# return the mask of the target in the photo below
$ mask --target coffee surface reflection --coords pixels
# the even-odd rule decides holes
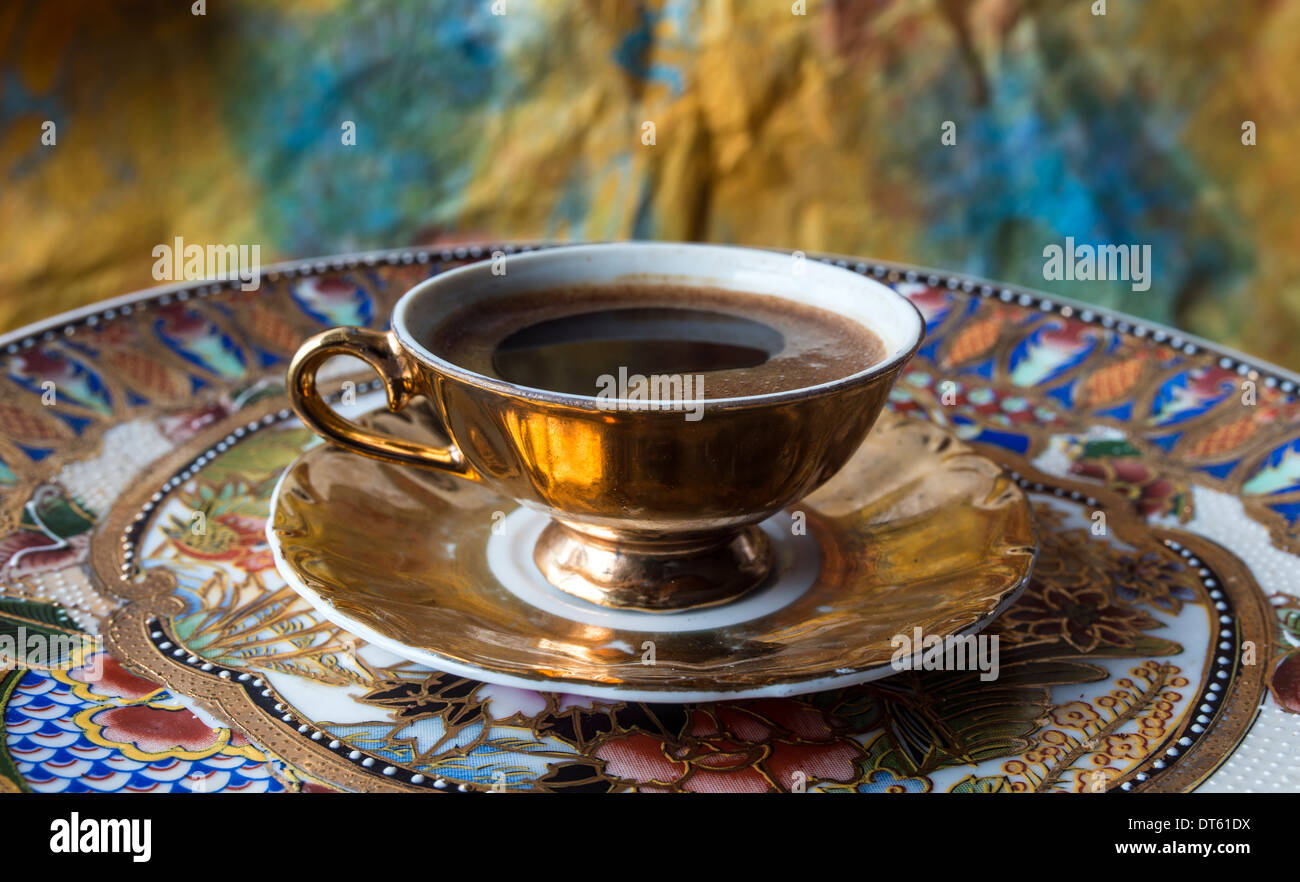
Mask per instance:
[[[738,397],[804,388],[850,376],[882,360],[885,348],[878,336],[864,325],[819,308],[754,294],[705,287],[623,283],[528,292],[470,306],[454,312],[429,334],[426,344],[433,353],[471,371],[525,386],[570,394],[596,395],[604,378],[631,375],[651,376],[702,375],[705,381],[699,384],[705,398]]]

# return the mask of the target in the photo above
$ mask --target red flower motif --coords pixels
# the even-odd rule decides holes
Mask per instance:
[[[94,658],[69,673],[71,679],[88,684],[96,694],[130,700],[136,700],[158,691],[164,687],[154,682],[134,674],[124,668],[117,660],[107,653],[100,653],[98,658]],[[96,667],[102,665],[98,679],[92,679]]]
[[[1283,659],[1274,671],[1271,680],[1271,688],[1275,698],[1284,709],[1292,713],[1300,713],[1300,652],[1294,652]]]
[[[1051,327],[1043,333],[1042,338],[1043,343],[1049,346],[1063,350],[1077,352],[1087,348],[1098,336],[1097,330],[1089,324],[1081,321],[1073,320],[1061,321],[1057,327]]]
[[[346,303],[351,301],[356,295],[357,287],[355,283],[339,278],[323,278],[315,281],[314,288],[315,293],[323,299]]]
[[[167,306],[158,308],[158,313],[162,316],[164,331],[170,336],[195,338],[203,336],[210,327],[210,323],[198,313],[188,309],[180,304],[172,304]]]
[[[798,782],[832,781],[846,784],[857,777],[861,745],[837,732],[842,721],[796,699],[774,699],[713,705],[693,710],[683,732],[673,739],[638,731],[625,731],[608,736],[595,750],[610,775],[646,789],[678,789],[693,792],[753,792],[788,791]]]
[[[93,722],[101,727],[101,734],[108,741],[132,745],[146,753],[165,753],[178,748],[189,751],[203,751],[216,745],[219,733],[187,710],[170,710],[141,705],[107,709],[94,715]]]
[[[1108,459],[1076,462],[1069,467],[1071,473],[1102,481],[1110,487],[1123,493],[1132,500],[1138,512],[1144,516],[1158,515],[1173,511],[1175,498],[1179,493],[1179,489],[1171,480],[1159,476],[1146,465],[1135,459]]]
[[[216,401],[191,410],[163,417],[160,423],[161,433],[176,445],[188,440],[200,432],[230,415],[233,410],[225,401]]]
[[[73,375],[67,359],[55,352],[43,349],[31,349],[18,356],[14,359],[16,372],[26,377],[40,377],[48,379],[65,379]]]
[[[53,538],[42,532],[34,530],[21,530],[0,539],[0,579],[15,580],[29,575],[61,569],[83,560],[89,545],[89,534],[73,536],[67,539]]]

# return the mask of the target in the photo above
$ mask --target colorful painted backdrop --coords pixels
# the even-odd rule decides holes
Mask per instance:
[[[469,236],[696,239],[845,252],[931,265],[1042,288],[1170,323],[1294,367],[1300,367],[1300,170],[1291,148],[1300,141],[1300,4],[1261,0],[1110,2],[1101,16],[1094,0],[645,0],[448,0],[430,4],[313,0],[279,3],[210,0],[200,11],[180,1],[15,0],[0,7],[0,326],[6,330],[76,305],[153,284],[153,247],[163,242],[259,244],[262,261]],[[1136,293],[1128,282],[1054,282],[1043,279],[1043,248],[1068,236],[1083,242],[1150,245],[1154,265],[1150,290]],[[1255,144],[1242,143],[1246,122],[1253,123]]]

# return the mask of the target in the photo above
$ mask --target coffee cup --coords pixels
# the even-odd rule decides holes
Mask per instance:
[[[341,448],[389,462],[443,472],[484,485],[552,518],[532,553],[537,566],[554,587],[603,606],[667,612],[727,602],[763,583],[772,566],[772,544],[758,524],[829,480],[859,447],[883,406],[894,382],[923,339],[925,322],[908,299],[866,276],[795,254],[725,246],[667,243],[618,243],[547,248],[476,263],[439,274],[413,287],[396,303],[388,332],[348,326],[325,331],[304,342],[288,369],[288,389],[294,408],[307,426]],[[630,395],[620,383],[610,396],[609,377],[593,377],[590,393],[531,385],[527,375],[506,377],[452,360],[441,344],[470,306],[511,317],[531,295],[554,290],[597,292],[611,302],[628,293],[627,309],[658,287],[759,299],[770,314],[816,311],[867,330],[880,344],[876,358],[843,376],[813,372],[792,388],[745,390],[745,368],[736,369],[727,394],[672,401]],[[429,408],[451,443],[438,447],[375,431],[336,414],[317,390],[316,372],[327,358],[354,355],[379,372],[392,411],[411,406]],[[717,324],[724,336],[737,322]]]

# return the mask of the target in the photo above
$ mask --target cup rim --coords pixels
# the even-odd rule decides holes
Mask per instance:
[[[467,278],[491,272],[492,257],[436,274],[407,290],[392,308],[391,327],[404,349],[419,361],[452,378],[508,396],[587,410],[597,409],[621,412],[620,404],[636,405],[636,413],[659,413],[652,405],[665,403],[655,400],[612,398],[557,391],[522,385],[467,369],[432,352],[410,333],[405,316],[412,303],[434,288],[451,287]],[[848,275],[862,288],[874,288],[911,308],[915,328],[894,354],[850,375],[813,385],[755,395],[697,399],[673,403],[679,406],[697,403],[710,410],[766,405],[814,398],[845,387],[861,384],[901,369],[918,351],[926,335],[925,317],[910,299],[884,284],[849,269],[809,258],[817,264],[817,271]],[[748,255],[770,259],[775,254],[793,254],[782,249],[767,249],[706,243],[655,241],[629,241],[547,246],[508,255],[510,262],[572,259],[578,260],[618,248],[670,252],[688,251],[727,252],[734,260]],[[699,277],[681,276],[699,284]]]

